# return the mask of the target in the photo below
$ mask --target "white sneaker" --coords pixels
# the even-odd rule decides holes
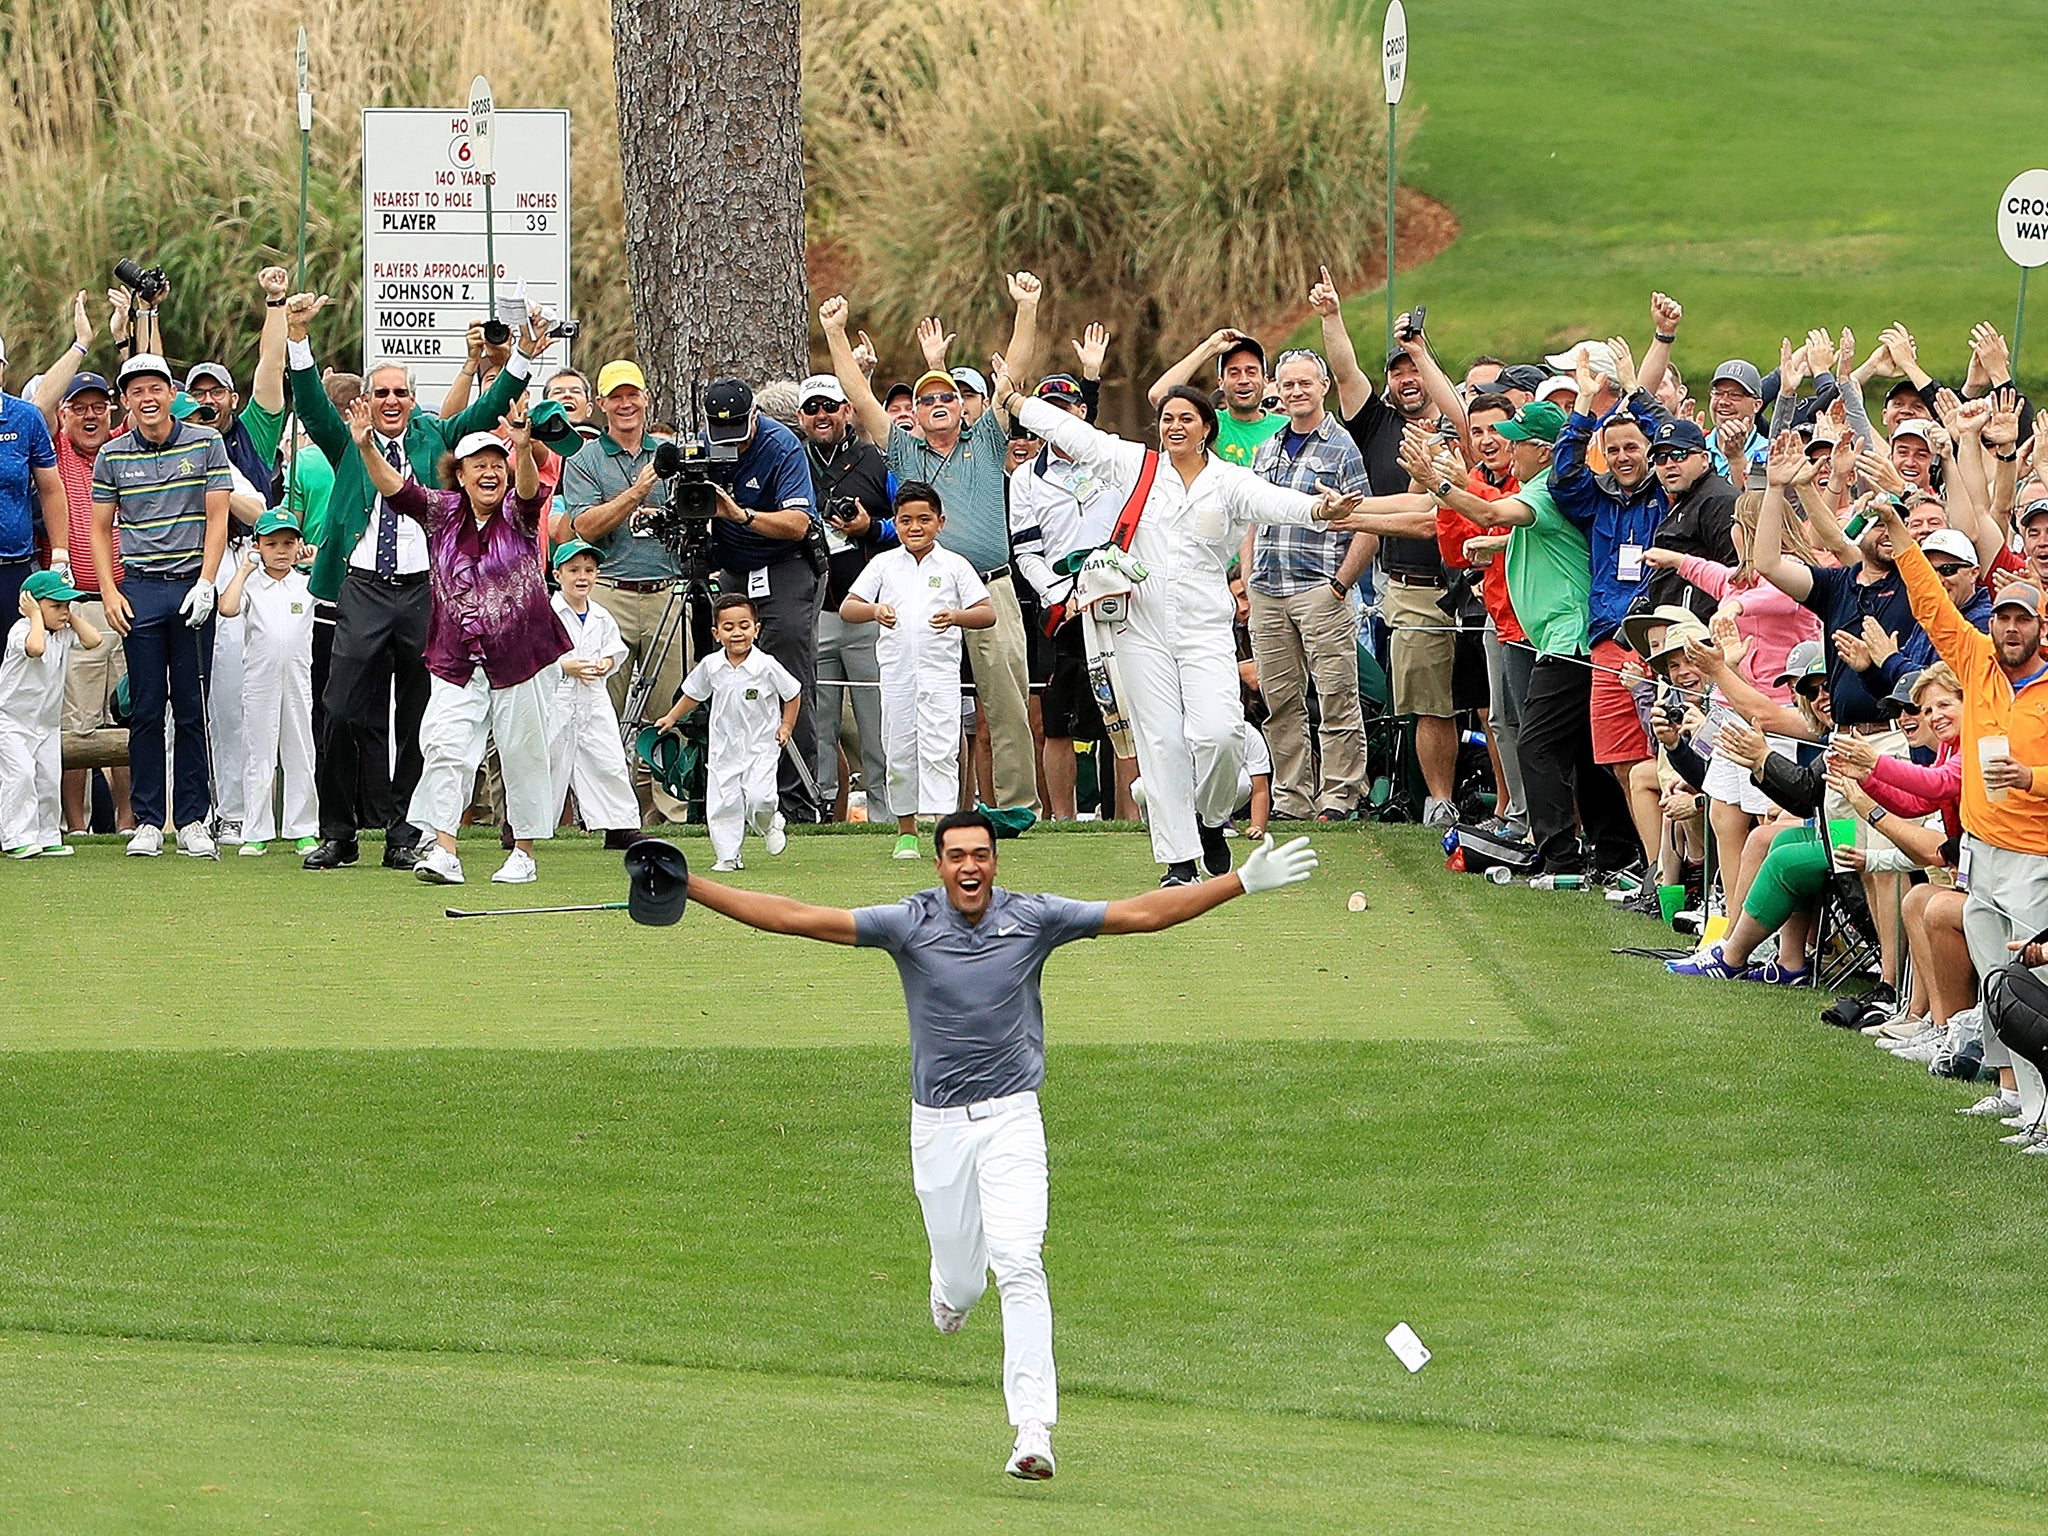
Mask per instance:
[[[177,851],[182,855],[194,858],[218,858],[218,849],[214,840],[207,832],[203,824],[194,822],[178,829],[176,840]]]
[[[459,885],[466,882],[458,855],[443,848],[436,842],[430,842],[429,851],[421,856],[414,868],[415,877],[424,883],[447,885]]]
[[[2016,1112],[2001,1117],[1999,1123],[2010,1128],[2018,1128],[2032,1123],[2036,1117],[2022,1112]]]
[[[779,855],[785,851],[787,845],[786,824],[784,816],[778,812],[773,816],[764,836],[767,852],[772,856]]]
[[[130,837],[126,851],[127,855],[155,858],[161,854],[163,846],[163,834],[161,828],[153,826],[145,826],[136,828]]]
[[[219,824],[217,842],[224,846],[240,846],[244,841],[241,822],[233,820],[224,820]]]
[[[2000,1117],[2018,1112],[2019,1100],[2016,1092],[2009,1096],[1995,1092],[1981,1099],[1976,1104],[1954,1111],[1959,1115],[1977,1117]]]
[[[1024,1480],[1047,1480],[1054,1476],[1055,1466],[1048,1426],[1037,1420],[1026,1420],[1018,1429],[1015,1446],[1004,1468],[1009,1475]]]
[[[1926,1036],[1908,1043],[1892,1053],[1896,1059],[1926,1065],[1931,1064],[1935,1054],[1945,1045],[1945,1031],[1930,1031]]]
[[[514,884],[533,883],[537,880],[537,864],[529,853],[515,847],[499,870],[491,876],[492,883]]]
[[[935,1327],[941,1334],[950,1336],[959,1333],[968,1317],[967,1311],[955,1309],[946,1304],[934,1290],[930,1296],[930,1310]]]
[[[1999,1139],[2004,1144],[2024,1147],[2048,1140],[2048,1125],[2043,1125],[2031,1123],[2016,1131]]]
[[[720,860],[714,863],[713,868],[714,872],[735,872],[744,869],[743,861],[738,858]]]

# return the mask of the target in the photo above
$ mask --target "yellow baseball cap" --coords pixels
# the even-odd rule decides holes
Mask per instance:
[[[596,393],[601,397],[607,396],[614,390],[624,385],[631,385],[645,391],[647,387],[645,376],[637,363],[627,360],[615,360],[604,365],[598,376]]]
[[[933,369],[925,371],[917,378],[913,391],[913,395],[922,393],[928,383],[937,382],[954,392],[958,392],[959,386],[953,375],[944,370]]]

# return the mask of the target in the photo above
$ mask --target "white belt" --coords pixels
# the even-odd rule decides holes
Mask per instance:
[[[912,1102],[912,1122],[925,1124],[956,1123],[989,1119],[1027,1107],[1035,1107],[1037,1103],[1036,1091],[1026,1091],[965,1105],[941,1108]]]

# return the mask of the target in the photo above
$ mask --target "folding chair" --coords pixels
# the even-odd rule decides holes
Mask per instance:
[[[1834,848],[1826,815],[1818,815],[1814,823],[1830,868],[1814,933],[1811,983],[1815,988],[1836,991],[1854,977],[1881,973],[1882,949],[1876,922],[1857,875],[1833,870]]]

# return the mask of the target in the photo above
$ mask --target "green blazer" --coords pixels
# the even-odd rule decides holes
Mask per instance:
[[[308,584],[314,597],[331,602],[338,598],[351,554],[367,528],[377,497],[347,426],[328,397],[317,368],[296,369],[289,374],[294,403],[305,431],[336,471],[329,499],[324,530]],[[473,404],[452,418],[441,420],[415,406],[406,429],[405,454],[419,484],[436,489],[439,458],[468,432],[492,430],[527,384],[507,368]]]

